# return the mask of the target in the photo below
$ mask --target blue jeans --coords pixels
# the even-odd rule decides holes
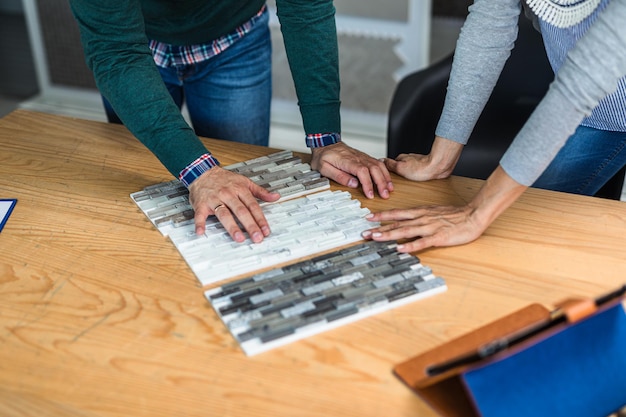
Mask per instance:
[[[626,164],[626,133],[600,130],[583,126],[579,126],[575,133],[571,136],[552,162],[532,186],[534,187],[585,195],[593,195]]]
[[[230,140],[245,143],[267,146],[269,142],[270,112],[272,86],[271,63],[271,39],[268,25],[269,15],[266,10],[256,23],[252,30],[222,52],[211,58],[195,65],[183,65],[159,69],[162,78],[168,90],[179,108],[186,104],[194,131],[199,136]],[[112,122],[121,123],[108,101],[102,98],[108,120]]]

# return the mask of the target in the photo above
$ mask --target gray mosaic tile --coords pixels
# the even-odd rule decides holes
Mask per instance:
[[[347,192],[326,190],[299,198],[266,205],[262,207],[271,229],[272,233],[259,243],[254,243],[248,238],[242,243],[234,242],[215,217],[208,218],[204,235],[197,235],[193,224],[170,229],[168,237],[177,248],[200,282],[205,286],[216,282],[308,256],[362,240],[361,232],[377,225],[364,218],[370,211],[364,207]],[[347,229],[342,225],[346,220],[350,222],[352,228]]]
[[[360,244],[225,284],[206,291],[205,296],[247,355],[254,355],[294,341],[412,301],[445,291],[447,287],[443,279],[434,275],[431,269],[421,264],[419,259],[412,255],[397,253],[394,243],[366,242]]]
[[[242,243],[235,243],[214,216],[208,217],[204,235],[196,235],[188,191],[178,180],[152,185],[130,196],[155,227],[173,243],[203,286],[262,270],[266,271],[230,282],[206,291],[204,295],[247,355],[253,355],[276,347],[421,298],[445,291],[447,285],[414,255],[397,253],[394,243],[365,242],[346,247],[350,243],[362,242],[361,232],[379,224],[366,221],[365,216],[370,212],[347,192],[330,191],[328,181],[289,151],[284,151],[224,167],[246,176],[259,185],[282,194],[277,203],[261,203],[262,208],[272,230],[272,234],[256,245],[249,239]],[[339,247],[344,248],[321,255],[316,255]],[[296,261],[313,254],[312,260]],[[272,268],[279,263],[288,266]]]
[[[169,237],[203,286],[223,280],[362,240],[361,232],[378,224],[367,221],[364,217],[370,212],[347,192],[330,191],[328,179],[321,176],[289,151],[284,151],[230,165],[224,168],[246,176],[258,183],[282,194],[278,202],[260,204],[273,232],[260,243],[253,243],[249,238],[241,243],[234,242],[214,215],[207,219],[204,235],[195,234],[194,212],[189,202],[188,190],[177,180],[148,186],[139,192],[131,194],[131,198],[160,232]]]
[[[319,172],[311,169],[309,163],[303,163],[299,157],[294,156],[292,151],[281,151],[276,153],[222,167],[231,171],[236,172],[249,178],[257,184],[263,186],[267,189],[282,194],[279,202],[329,188],[329,180],[321,176]],[[193,223],[194,212],[189,201],[189,192],[178,179],[145,187],[143,190],[130,194],[131,198],[159,231],[166,236],[173,229]]]

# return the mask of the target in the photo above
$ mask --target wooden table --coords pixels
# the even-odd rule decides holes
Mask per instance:
[[[128,196],[146,186],[171,179],[169,173],[124,127],[19,110],[0,120],[0,198],[18,198],[18,202],[0,237],[0,416],[25,416],[222,416],[287,416],[435,416],[431,409],[392,375],[393,365],[535,301],[548,305],[568,296],[594,296],[626,282],[626,207],[625,203],[530,189],[476,241],[468,245],[423,251],[419,258],[447,281],[449,291],[252,357],[245,356],[203,296],[200,285],[173,245],[149,223]],[[461,204],[474,194],[482,182],[458,177],[424,183],[412,183],[396,177],[392,199],[367,201],[357,190],[353,194],[372,210],[437,203]],[[267,148],[205,140],[224,165],[275,151]]]

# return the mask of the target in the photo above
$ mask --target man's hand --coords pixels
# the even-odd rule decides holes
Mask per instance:
[[[385,199],[389,198],[390,193],[394,189],[388,169],[383,162],[371,157],[364,153],[350,147],[342,142],[312,149],[312,155],[311,166],[325,176],[344,186],[356,188],[361,184],[364,193],[367,198],[374,198],[374,183],[380,196]]]
[[[280,193],[271,193],[243,176],[219,167],[212,168],[193,181],[189,188],[190,196],[190,202],[195,212],[195,231],[199,235],[204,234],[207,216],[214,214],[222,224],[231,237],[237,242],[245,241],[245,236],[238,224],[237,219],[251,238],[253,242],[257,243],[270,234],[270,228],[257,199],[270,202],[280,199]]]

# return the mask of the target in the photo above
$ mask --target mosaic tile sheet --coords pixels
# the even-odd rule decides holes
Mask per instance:
[[[208,217],[204,235],[196,236],[193,218],[194,213],[190,204],[188,190],[177,180],[149,186],[130,196],[158,230],[173,242],[202,285],[207,285],[230,278],[361,240],[361,232],[379,224],[370,222],[364,218],[369,212],[347,192],[330,192],[328,179],[323,177],[290,151],[284,151],[227,166],[225,168],[246,176],[256,183],[270,190],[279,192],[282,196],[277,202],[260,204],[273,232],[263,242],[254,244],[248,237],[243,243],[235,243],[215,216]]]
[[[309,163],[303,163],[299,157],[294,156],[292,151],[283,151],[223,167],[228,170],[241,174],[267,189],[281,194],[279,201],[290,199],[329,188],[329,180],[321,176],[319,172],[311,169]],[[189,194],[187,188],[178,180],[170,181],[149,186],[138,192],[131,194],[131,198],[160,232],[167,236],[171,230],[193,223],[193,210],[189,201]]]
[[[393,243],[367,242],[242,279],[206,291],[205,295],[221,319],[247,355],[254,355],[314,334],[429,296],[445,291],[447,287],[443,279],[436,276],[413,255],[398,253]]]
[[[321,192],[290,200],[266,205],[262,207],[272,233],[260,243],[254,243],[248,238],[242,243],[234,242],[220,222],[214,217],[208,218],[205,233],[199,236],[195,233],[195,228],[193,224],[170,230],[169,237],[193,271],[201,283],[205,285],[279,264],[362,240],[361,233],[365,230],[379,224],[364,219],[370,211],[362,207],[359,201],[352,198],[349,192],[325,190]]]

